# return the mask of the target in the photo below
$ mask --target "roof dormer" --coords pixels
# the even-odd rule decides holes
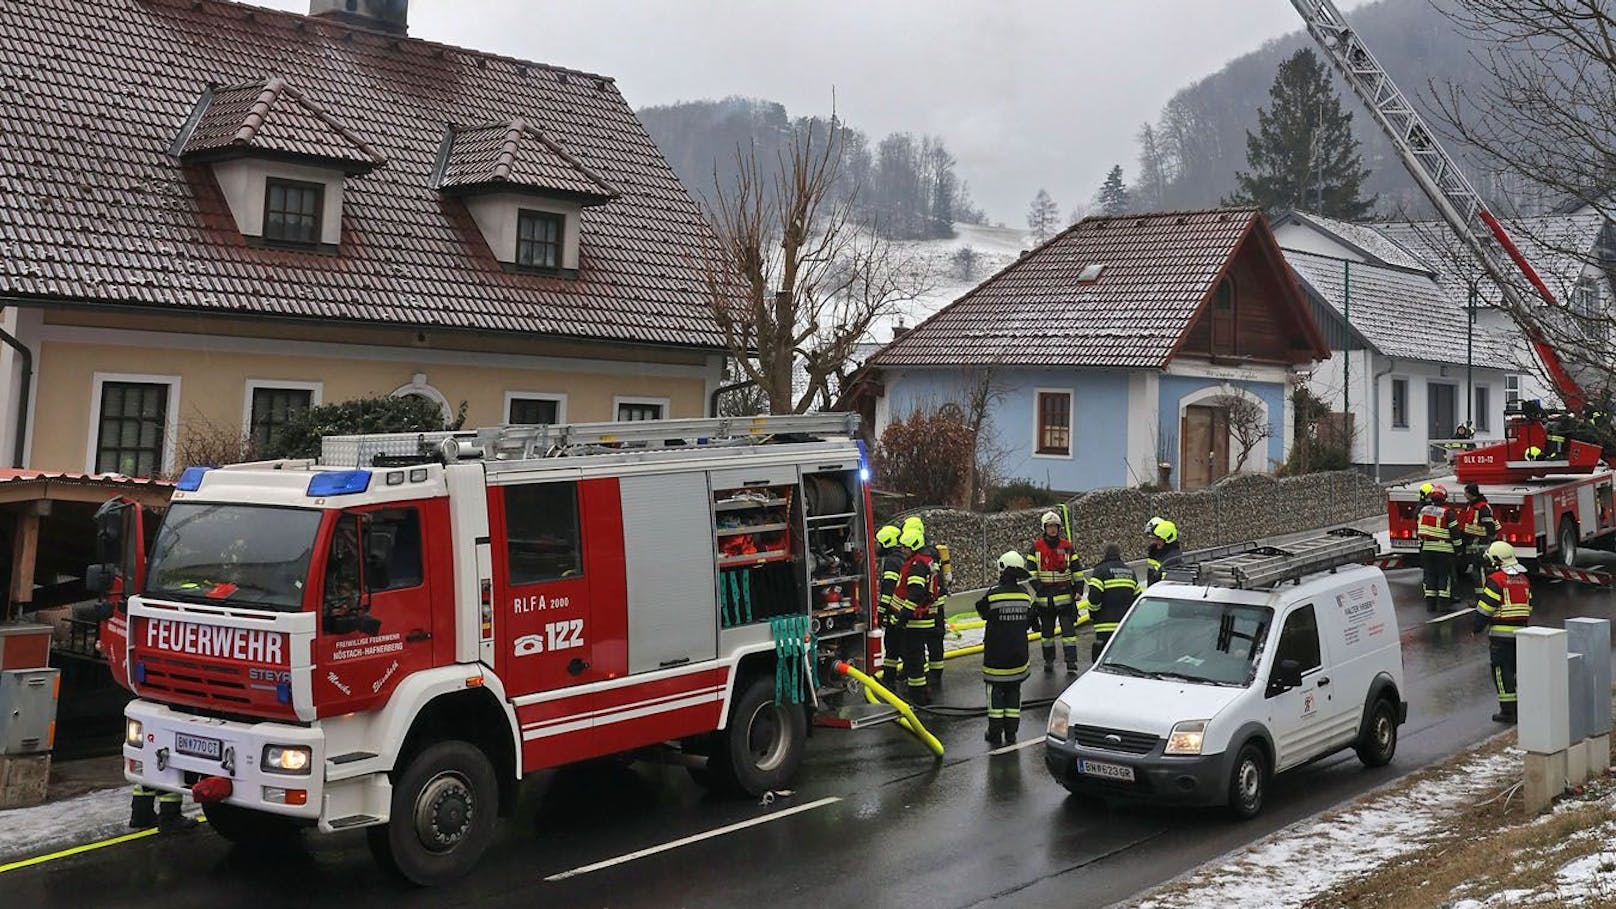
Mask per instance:
[[[570,275],[578,269],[582,208],[605,204],[619,196],[618,191],[566,151],[559,143],[519,117],[509,122],[462,128],[450,127],[441,149],[434,184],[443,193],[461,196],[495,258],[513,270]]]
[[[222,88],[209,87],[202,95],[174,146],[181,159],[209,164],[241,234],[262,244],[332,250],[339,244],[345,179],[385,164],[385,157],[283,79],[275,76],[266,81]]]

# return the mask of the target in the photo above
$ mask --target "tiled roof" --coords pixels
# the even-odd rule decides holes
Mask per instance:
[[[872,361],[879,367],[968,365],[1007,362],[1039,366],[1164,367],[1225,266],[1261,217],[1256,210],[1223,210],[1083,219],[888,345]],[[1105,265],[1100,280],[1087,284],[1077,280],[1085,266]]]
[[[1467,351],[1466,318],[1462,298],[1454,298],[1431,276],[1406,270],[1354,262],[1350,268],[1350,325],[1381,354],[1391,357],[1446,364],[1465,364]],[[1349,308],[1346,292],[1347,273],[1342,259],[1285,249],[1284,256],[1305,284],[1340,316]],[[1474,334],[1473,363],[1500,368],[1513,368],[1514,352],[1502,338],[1479,326]]]
[[[303,96],[283,78],[273,77],[269,81],[206,91],[198,105],[204,107],[181,152],[185,156],[254,150],[340,163],[352,170],[364,171],[385,162],[384,156]]]
[[[177,310],[404,324],[416,327],[538,333],[616,342],[721,348],[724,343],[707,310],[698,252],[713,236],[700,212],[610,79],[218,0],[30,0],[0,4],[0,259],[0,294],[15,298]],[[388,159],[386,165],[345,180],[341,242],[334,255],[249,245],[240,234],[209,168],[168,154],[208,85],[267,85],[279,75],[337,123],[358,131]],[[576,160],[622,195],[582,213],[580,264],[576,278],[506,272],[494,258],[465,205],[430,188],[447,123],[509,123],[519,118],[537,124]],[[264,122],[272,129],[283,110],[279,105]]]
[[[618,192],[547,136],[519,118],[508,123],[453,130],[450,149],[438,185],[443,188],[508,187],[536,190],[602,203],[618,196]]]
[[[1287,214],[1284,218],[1292,218],[1310,223],[1322,231],[1333,234],[1340,240],[1378,263],[1398,268],[1430,272],[1435,270],[1397,242],[1377,231],[1376,225],[1341,221],[1297,210]]]
[[[1505,226],[1521,251],[1557,297],[1564,302],[1594,255],[1605,220],[1597,210],[1587,209],[1571,214],[1522,218],[1506,222]],[[1376,231],[1407,249],[1436,273],[1452,294],[1467,295],[1470,281],[1477,279],[1482,300],[1490,305],[1500,298],[1495,284],[1484,277],[1480,265],[1465,252],[1449,228],[1443,222],[1388,222],[1372,225]]]

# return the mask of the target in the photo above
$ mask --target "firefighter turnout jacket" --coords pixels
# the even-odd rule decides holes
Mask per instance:
[[[1134,570],[1119,558],[1105,560],[1097,564],[1091,572],[1087,581],[1087,608],[1094,625],[1094,630],[1097,635],[1114,632],[1122,617],[1142,590]]]
[[[1164,542],[1157,540],[1151,543],[1147,550],[1147,586],[1155,584],[1162,580],[1167,569],[1176,567],[1182,563],[1182,550],[1178,541]]]
[[[1070,540],[1063,537],[1052,539],[1046,535],[1040,535],[1027,552],[1026,557],[1034,588],[1041,598],[1048,597],[1056,608],[1070,607],[1075,602],[1074,549]]]
[[[933,600],[932,607],[940,621],[945,617],[949,590],[945,580],[943,560],[936,546],[928,542],[919,552],[929,558],[930,584]]]
[[[983,676],[989,682],[1020,682],[1028,677],[1030,669],[1028,635],[1031,618],[1032,597],[1022,584],[1015,582],[1016,572],[1008,571],[1001,575],[999,583],[989,589],[977,603],[976,612],[985,620],[983,646]]]
[[[893,602],[897,615],[894,624],[911,629],[929,629],[934,627],[938,617],[934,606],[936,586],[935,567],[930,557],[923,550],[915,552],[905,560],[893,596]]]
[[[1499,524],[1494,515],[1489,502],[1484,497],[1468,504],[1464,511],[1464,519],[1462,528],[1463,536],[1467,544],[1485,550],[1486,544],[1496,539],[1499,531]]]
[[[897,620],[899,609],[895,602],[895,594],[902,576],[905,558],[896,546],[881,551],[878,557],[877,565],[879,576],[879,598],[880,614],[889,625]]]
[[[1452,553],[1456,551],[1455,542],[1462,540],[1460,526],[1453,509],[1445,505],[1432,502],[1421,508],[1418,517],[1417,534],[1421,553]]]
[[[1515,631],[1528,625],[1532,610],[1532,594],[1530,581],[1524,566],[1513,564],[1496,570],[1489,574],[1477,604],[1477,631],[1485,627],[1490,635],[1513,638]]]

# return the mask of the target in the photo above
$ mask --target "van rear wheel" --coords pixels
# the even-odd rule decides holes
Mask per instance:
[[[1268,763],[1263,749],[1255,742],[1249,742],[1240,749],[1232,770],[1229,784],[1228,803],[1229,810],[1234,817],[1241,820],[1248,820],[1260,813],[1264,800],[1268,778]]]
[[[1389,764],[1394,757],[1398,742],[1398,728],[1395,708],[1392,701],[1386,698],[1378,698],[1371,709],[1366,725],[1354,750],[1363,764],[1369,767],[1380,767]]]

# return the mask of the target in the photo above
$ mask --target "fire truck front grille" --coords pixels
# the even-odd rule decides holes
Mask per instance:
[[[242,667],[227,665],[212,665],[181,658],[153,656],[141,657],[141,664],[144,668],[144,680],[139,683],[141,687],[217,704],[242,705],[251,703]]]
[[[1142,733],[1088,726],[1074,726],[1073,733],[1077,744],[1091,748],[1134,754],[1147,754],[1154,750],[1159,740],[1156,736]]]

